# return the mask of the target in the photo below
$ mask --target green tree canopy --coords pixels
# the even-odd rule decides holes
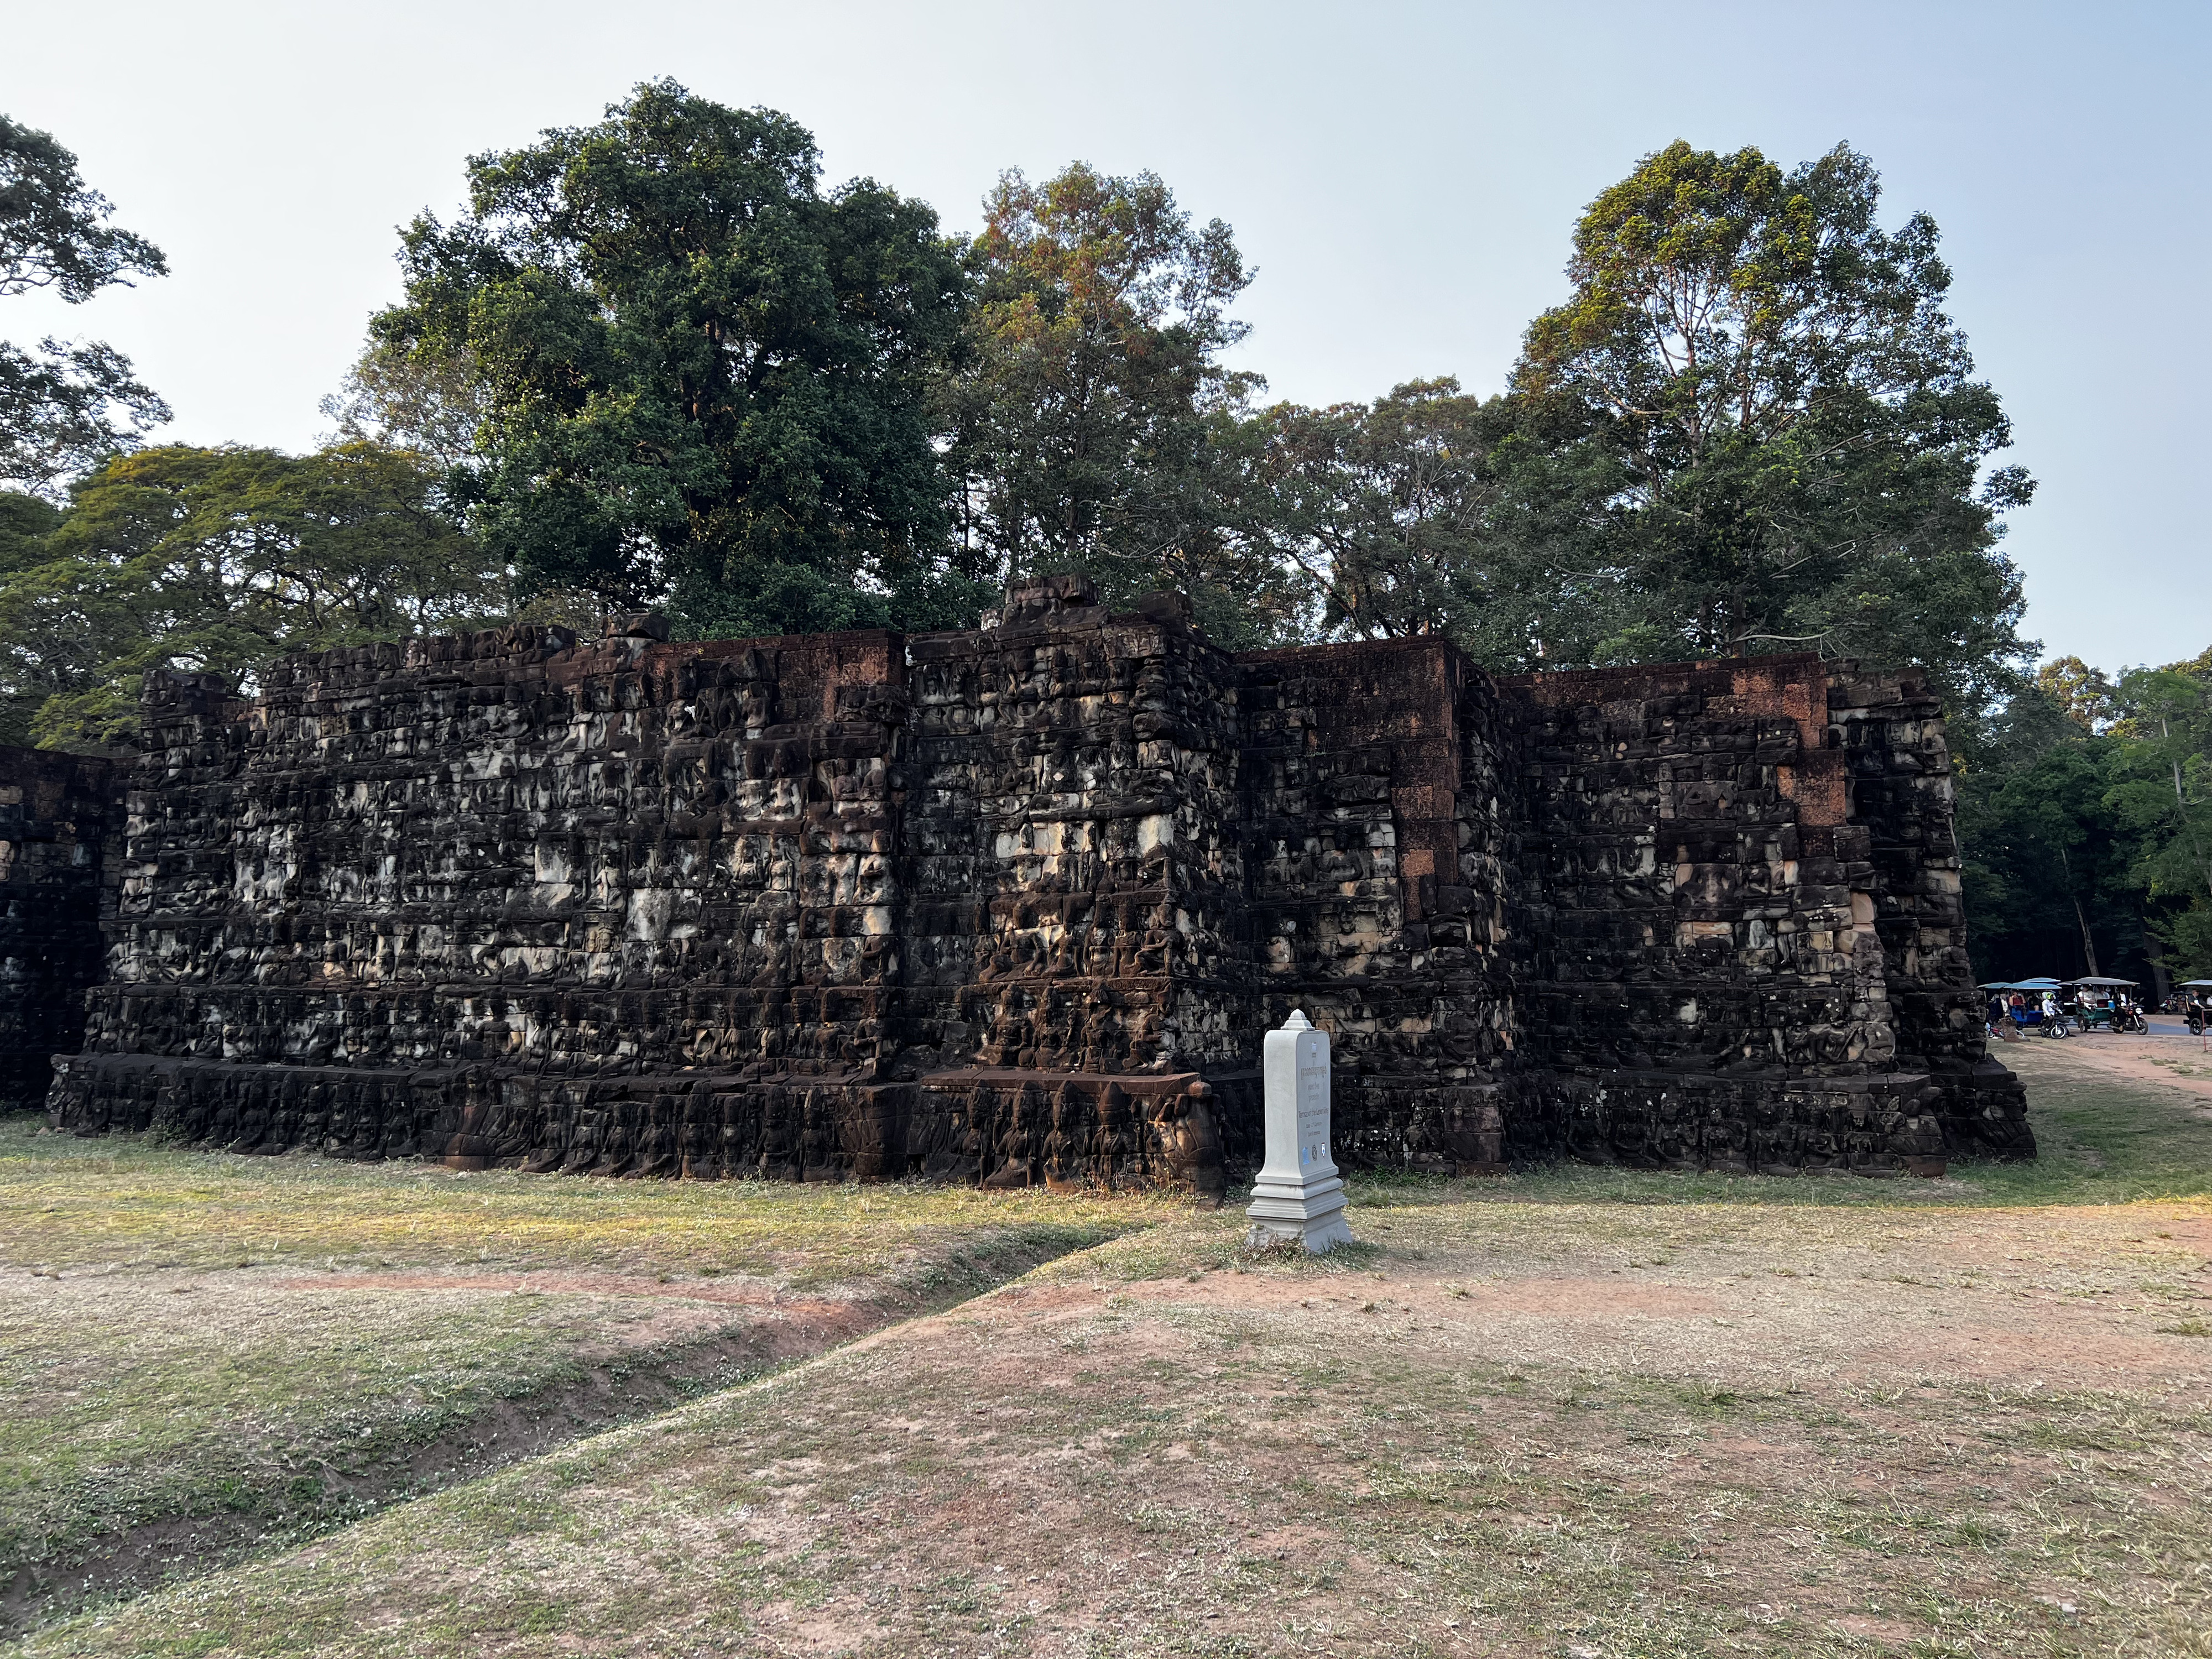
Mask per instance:
[[[2134,846],[2115,836],[2108,802],[2117,744],[2111,739],[2088,736],[2039,690],[2021,692],[1960,793],[1960,829],[1966,855],[1966,898],[1978,968],[2007,976],[2110,973],[2144,943],[2142,908],[2132,876]]]
[[[48,337],[33,351],[0,340],[0,483],[41,495],[56,495],[65,480],[108,453],[133,447],[149,430],[170,418],[167,404],[136,378],[127,357],[98,342],[74,343]],[[106,285],[128,283],[131,274],[163,276],[168,268],[160,250],[143,237],[106,223],[112,206],[81,180],[76,157],[53,137],[0,116],[0,297],[51,289],[70,304],[82,303]]]
[[[1370,404],[1344,404],[1317,410],[1285,403],[1262,411],[1247,425],[1246,485],[1231,520],[1237,530],[1295,574],[1312,599],[1305,613],[1323,635],[1352,638],[1443,634],[1490,667],[1511,671],[1537,665],[1543,641],[1561,612],[1577,556],[1596,529],[1606,490],[1575,470],[1604,459],[1578,441],[1589,429],[1572,405],[1556,400],[1471,397],[1449,377],[1404,384]]]
[[[1109,598],[1124,600],[1150,589],[1179,587],[1191,595],[1208,630],[1231,644],[1275,637],[1289,624],[1288,589],[1273,563],[1247,559],[1224,532],[1229,475],[1240,440],[1235,419],[1260,380],[1228,368],[1223,355],[1247,333],[1228,309],[1250,280],[1225,222],[1195,225],[1158,175],[1110,176],[1078,161],[1041,184],[1009,170],[985,202],[985,223],[971,254],[981,289],[961,368],[949,388],[961,562],[970,575],[994,582],[1021,574],[1078,570],[1096,578]]]
[[[404,302],[373,319],[374,343],[428,366],[428,379],[474,381],[484,406],[465,477],[467,511],[489,544],[534,583],[591,589],[623,604],[672,591],[679,617],[700,633],[763,633],[928,616],[945,603],[945,483],[933,441],[931,387],[960,330],[965,292],[957,250],[939,234],[933,210],[865,179],[823,194],[811,137],[784,115],[721,106],[664,80],[641,86],[596,126],[548,131],[535,146],[471,160],[469,210],[451,227],[423,215],[404,236]]]
[[[2111,677],[2071,656],[2050,662],[1984,724],[1962,764],[1958,810],[1969,919],[1978,967],[1991,974],[2151,971],[2154,963],[2180,976],[2212,974],[2212,651],[2192,661]]]
[[[0,689],[10,727],[0,738],[66,747],[109,745],[135,730],[139,684],[148,669],[167,666],[226,673],[249,688],[261,666],[280,653],[477,625],[507,611],[506,572],[442,508],[437,471],[412,453],[353,443],[301,458],[258,448],[156,447],[112,459],[75,485],[67,510],[14,550],[21,562],[0,574]]]
[[[2176,952],[2177,964],[2191,974],[2212,974],[2212,651],[2194,661],[2123,674],[2113,699],[2119,714],[2112,728],[2118,739],[2106,804],[2112,815],[2114,836],[2136,849],[2133,872],[2148,908],[2150,928]]]
[[[2036,672],[2035,685],[2084,731],[2098,732],[2111,725],[2118,714],[2119,690],[2101,670],[2092,667],[2077,656],[2069,655],[2044,663]]]
[[[1868,159],[1844,146],[1786,174],[1754,149],[1722,156],[1674,143],[1594,202],[1575,231],[1571,298],[1533,324],[1514,380],[1522,394],[1571,398],[1590,411],[1592,438],[1618,467],[1617,520],[1572,599],[1608,629],[1591,649],[1598,660],[1653,659],[1808,648],[1933,669],[1959,708],[1978,708],[2016,685],[2022,600],[2017,572],[1997,550],[2000,513],[2028,500],[2032,483],[2019,468],[1982,469],[2010,440],[2006,417],[1942,307],[1950,283],[1932,221],[1916,214],[1893,234],[1878,224],[1879,179]]]

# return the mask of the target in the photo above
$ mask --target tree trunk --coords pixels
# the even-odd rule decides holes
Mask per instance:
[[[2171,991],[2171,975],[2163,960],[2163,941],[2145,929],[2145,954],[2153,978],[2153,1006],[2162,1006]]]
[[[2073,902],[2080,927],[2088,977],[2096,977],[2100,975],[2090,930],[2078,897],[2074,897]]]
[[[2086,973],[2090,977],[2100,976],[2089,926],[2079,898],[2071,887],[2070,861],[2064,848],[2060,847],[2062,869],[2065,875],[2069,897],[2076,914],[2087,965]]]

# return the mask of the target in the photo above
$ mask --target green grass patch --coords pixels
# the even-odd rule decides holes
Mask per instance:
[[[2169,1232],[2212,1194],[2212,1118],[2191,1098],[2034,1051],[2021,1056],[2041,1160],[1955,1165],[1943,1181],[1707,1176],[1559,1164],[1494,1178],[1352,1177],[1353,1247],[1324,1258],[1248,1249],[1240,1200],[1210,1212],[1161,1195],[987,1194],[966,1188],[613,1182],[205,1153],[140,1139],[78,1140],[0,1122],[0,1559],[47,1569],[150,1519],[226,1516],[252,1559],[29,1638],[25,1654],[771,1650],[797,1620],[829,1650],[1024,1651],[1071,1606],[1024,1585],[1073,1582],[1096,1653],[1452,1651],[1457,1630],[1486,1632],[1476,1650],[1613,1654],[2200,1651],[2206,1421],[2192,1405],[1960,1372],[1932,1350],[1897,1376],[1879,1373],[1886,1341],[1937,1323],[1982,1356],[2063,1319],[2133,1343],[2207,1335],[2201,1249]],[[787,1350],[690,1376],[690,1404],[490,1474],[418,1468],[421,1449],[635,1373],[669,1401],[672,1358],[752,1328],[719,1292],[901,1312],[944,1308],[1042,1261],[1003,1295],[875,1342],[787,1368]],[[1750,1369],[1637,1363],[1671,1320],[1758,1356]],[[1539,1346],[1476,1352],[1463,1335],[1541,1316]],[[347,1508],[379,1467],[404,1472],[396,1514]],[[1635,1340],[1585,1366],[1559,1352],[1624,1319]],[[1817,1337],[1802,1388],[1772,1364]]]

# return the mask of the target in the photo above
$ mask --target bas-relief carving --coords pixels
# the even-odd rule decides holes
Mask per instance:
[[[208,1142],[617,1174],[956,1179],[1004,1186],[1169,1182],[1213,1194],[1265,1157],[1261,1036],[1297,1006],[1334,1035],[1335,1150],[1346,1163],[1467,1172],[1557,1152],[1684,1168],[1924,1170],[1963,1151],[2031,1153],[2017,1084],[1983,1054],[1966,954],[1941,720],[1917,681],[1790,659],[1490,680],[1438,641],[1385,641],[1229,656],[1166,604],[1112,616],[1077,577],[1018,586],[978,630],[675,645],[629,626],[596,644],[534,628],[290,659],[251,705],[200,678],[152,676],[125,824],[104,842],[115,886],[106,973],[49,1102],[56,1122],[88,1132],[161,1122]]]

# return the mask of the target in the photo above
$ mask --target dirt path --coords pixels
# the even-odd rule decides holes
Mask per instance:
[[[2099,1070],[2134,1081],[2165,1084],[2212,1103],[2212,1051],[2196,1038],[2183,1036],[2118,1036],[2094,1032],[2063,1040],[2026,1039],[2017,1043],[1994,1045],[1991,1053],[2004,1064],[2037,1066],[2046,1057],[2060,1065]]]

